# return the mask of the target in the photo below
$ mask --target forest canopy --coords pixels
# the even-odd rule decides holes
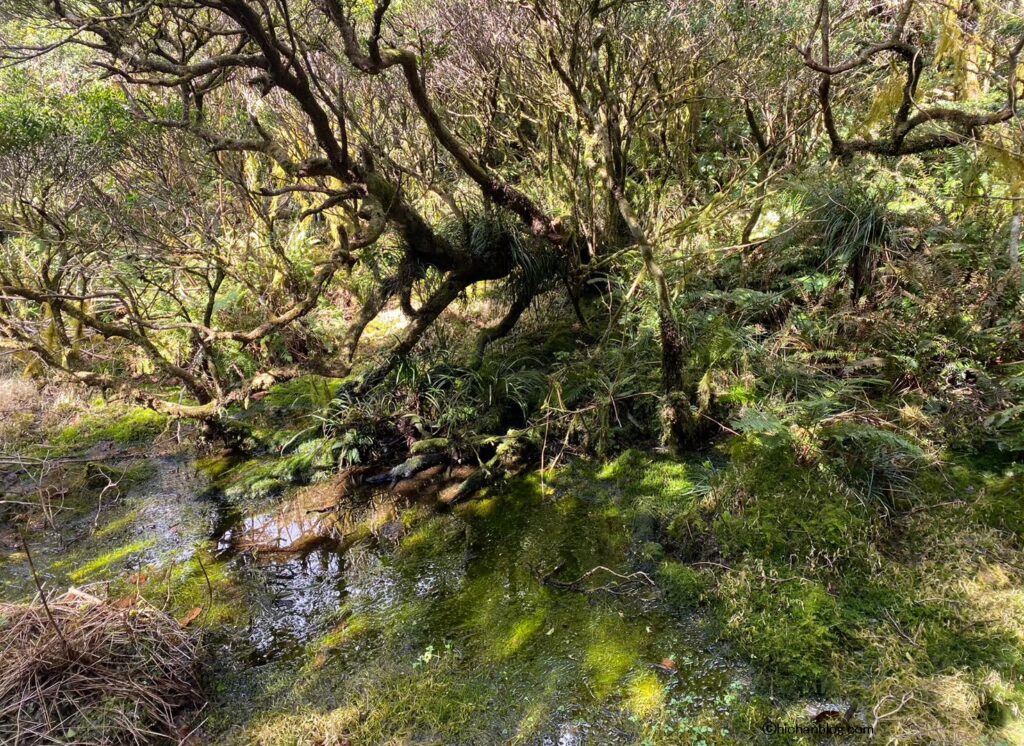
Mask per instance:
[[[858,3],[839,9],[820,3],[455,3],[227,2],[17,2],[5,12],[0,145],[3,150],[3,332],[9,344],[45,366],[172,414],[210,420],[276,383],[310,373],[352,381],[365,392],[404,360],[451,305],[483,291],[502,311],[467,350],[466,366],[478,366],[489,344],[511,333],[531,305],[567,303],[590,338],[601,338],[595,303],[619,321],[634,301],[648,304],[657,318],[662,416],[669,439],[684,443],[699,429],[701,370],[688,370],[693,344],[680,322],[680,295],[711,280],[708,257],[726,254],[744,264],[777,260],[786,238],[819,223],[831,248],[826,267],[851,284],[854,301],[869,295],[886,251],[921,252],[927,239],[904,224],[929,211],[953,228],[964,210],[1007,227],[1020,195],[1019,65],[1024,33],[1015,7],[930,2]],[[395,299],[407,322],[385,347],[364,353],[362,332]],[[916,187],[938,178],[958,186],[952,196]],[[852,205],[820,196],[838,188]],[[892,211],[894,188],[905,189],[901,207]]]

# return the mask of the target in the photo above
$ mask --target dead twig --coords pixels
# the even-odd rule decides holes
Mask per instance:
[[[70,658],[72,651],[71,647],[63,633],[55,620],[47,601],[46,594],[39,579],[34,563],[27,539],[24,534],[24,532],[19,530],[19,534],[33,580],[37,588],[43,609],[54,631],[64,644],[65,651]]]

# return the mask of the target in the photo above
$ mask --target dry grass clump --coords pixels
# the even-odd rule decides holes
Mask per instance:
[[[183,709],[197,700],[197,640],[173,618],[141,599],[104,600],[77,588],[30,604],[0,604],[0,744],[66,743],[135,744],[181,740],[177,718]]]
[[[11,446],[22,433],[30,428],[37,413],[39,396],[37,387],[27,380],[0,376],[0,452],[7,451],[6,446]]]
[[[80,413],[87,409],[85,390],[70,384],[55,381],[43,382],[26,378],[9,370],[0,356],[0,454],[16,450],[17,446],[38,438],[39,433],[47,429],[64,427]]]
[[[28,379],[20,378],[0,378],[0,413],[7,414],[13,414],[36,406],[39,399],[39,387]]]

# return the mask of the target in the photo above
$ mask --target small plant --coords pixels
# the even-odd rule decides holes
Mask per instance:
[[[826,253],[822,268],[836,268],[842,271],[851,283],[851,297],[856,300],[869,293],[879,266],[898,256],[905,256],[913,244],[913,228],[906,215],[893,211],[889,205],[896,195],[895,188],[878,173],[872,181],[848,179],[835,182],[830,189],[816,190],[808,195],[806,208],[816,226],[815,231]]]

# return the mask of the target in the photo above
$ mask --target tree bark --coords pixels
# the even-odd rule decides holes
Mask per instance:
[[[1018,268],[1020,259],[1020,247],[1022,224],[1022,213],[1016,212],[1011,221],[1009,243],[1009,258],[1011,270],[1015,270]]]

